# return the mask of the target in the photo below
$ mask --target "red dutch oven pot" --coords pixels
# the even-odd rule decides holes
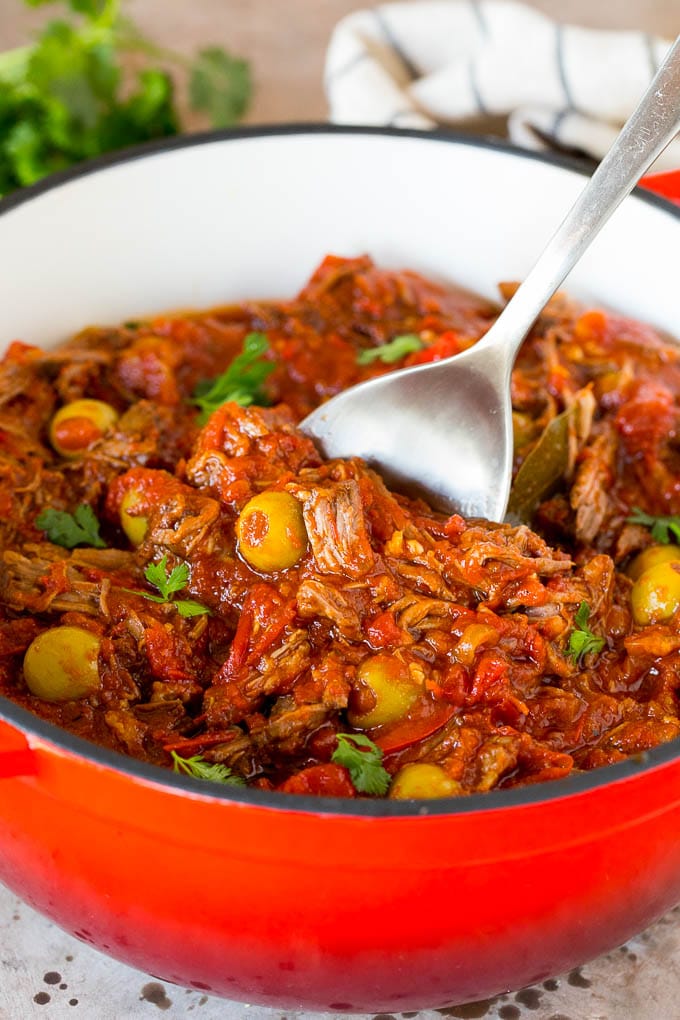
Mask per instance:
[[[168,773],[82,741],[0,699],[0,879],[26,901],[81,940],[165,980],[229,997],[279,1007],[362,1012],[421,1009],[482,998],[556,975],[624,942],[680,901],[680,751],[675,740],[639,758],[555,783],[443,801],[345,801],[224,788]]]
[[[556,975],[626,941],[680,900],[680,762],[675,745],[658,748],[640,762],[630,761],[555,784],[472,797],[460,802],[352,802],[222,789],[169,775],[60,733],[14,706],[5,706],[0,731],[0,878],[27,902],[83,941],[165,980],[233,998],[286,1008],[302,1007],[349,1012],[408,1010],[482,998]]]
[[[680,170],[674,170],[661,173],[651,174],[641,180],[641,185],[648,190],[670,201],[680,204]]]

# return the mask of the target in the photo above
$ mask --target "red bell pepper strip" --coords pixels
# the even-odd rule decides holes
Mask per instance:
[[[452,717],[456,711],[455,706],[430,699],[423,699],[410,711],[408,717],[388,726],[381,727],[380,732],[370,734],[371,738],[385,754],[392,754],[427,738],[445,725]]]

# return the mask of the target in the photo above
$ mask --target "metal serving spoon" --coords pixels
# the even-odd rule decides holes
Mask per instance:
[[[528,276],[487,333],[475,346],[450,359],[406,369],[362,383],[329,400],[302,421],[301,427],[328,457],[361,456],[397,488],[423,497],[435,508],[498,521],[505,516],[510,488],[513,453],[512,412],[510,396],[511,373],[519,348],[543,308],[591,243],[605,222],[680,129],[680,40],[678,36],[645,95]]]

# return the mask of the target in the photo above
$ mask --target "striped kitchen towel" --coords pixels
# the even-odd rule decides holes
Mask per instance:
[[[640,32],[597,30],[559,24],[529,6],[508,0],[422,0],[418,2],[389,3],[350,14],[335,27],[326,56],[325,83],[332,122],[425,128],[507,116],[508,134],[519,145],[537,150],[554,148],[580,151],[600,160],[637,103],[671,43]],[[680,137],[671,144],[655,164],[654,170],[680,168]]]

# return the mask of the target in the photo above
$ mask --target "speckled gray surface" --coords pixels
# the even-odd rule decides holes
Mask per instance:
[[[62,932],[0,885],[0,1020],[162,1020],[322,1020],[331,1014],[290,1012],[230,1002],[160,982],[146,974],[113,961]],[[554,980],[491,1000],[443,1009],[364,1016],[358,1020],[435,1020],[450,1018],[461,1020],[680,1020],[680,906],[633,941],[586,966]]]

